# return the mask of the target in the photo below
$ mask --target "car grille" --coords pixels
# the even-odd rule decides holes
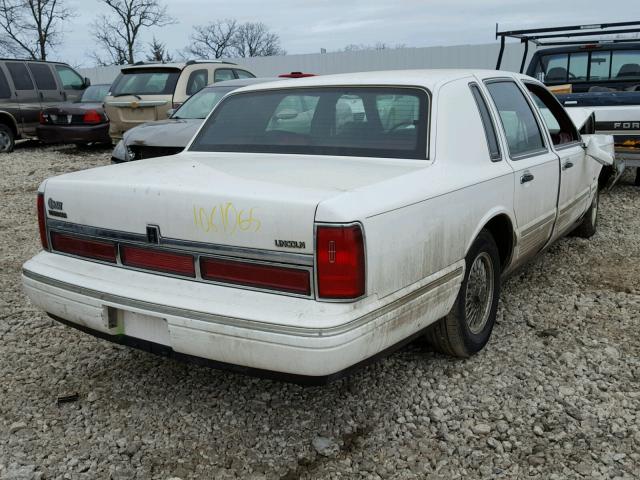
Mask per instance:
[[[130,145],[129,148],[134,155],[133,160],[137,160],[173,155],[179,153],[184,150],[184,147],[158,147],[152,146]]]

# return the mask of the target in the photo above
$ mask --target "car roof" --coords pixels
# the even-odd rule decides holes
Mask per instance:
[[[213,84],[208,85],[203,88],[210,88],[222,86],[241,87],[248,86],[261,83],[278,81],[283,80],[276,77],[260,77],[256,78],[249,78],[220,81]]]
[[[176,62],[166,63],[154,62],[148,63],[144,62],[140,62],[136,64],[123,66],[121,69],[122,72],[129,70],[148,69],[161,68],[181,70],[190,65],[199,64],[222,64],[235,65],[234,63],[221,60],[197,60],[199,61]]]
[[[433,89],[443,83],[453,80],[475,76],[482,79],[496,77],[531,78],[524,75],[511,72],[491,70],[473,69],[417,69],[415,70],[395,70],[326,75],[292,79],[279,79],[275,81],[246,87],[238,91],[262,90],[287,88],[334,86],[346,86],[375,85],[392,87],[397,86],[409,86]]]

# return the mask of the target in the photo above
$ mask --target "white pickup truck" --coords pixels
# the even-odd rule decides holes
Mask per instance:
[[[588,238],[597,230],[599,163],[612,161],[598,136],[584,140],[560,104],[540,82],[526,76],[504,72],[467,70],[417,70],[334,75],[256,85],[233,91],[215,108],[185,151],[178,155],[86,170],[48,179],[40,186],[37,199],[42,251],[23,265],[23,285],[32,302],[63,323],[109,340],[184,359],[204,360],[215,366],[303,382],[322,383],[424,334],[440,350],[461,357],[472,355],[487,344],[494,324],[502,277],[569,232]]]

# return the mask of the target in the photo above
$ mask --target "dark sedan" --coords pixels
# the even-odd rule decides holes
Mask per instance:
[[[105,84],[91,86],[85,90],[79,101],[71,103],[64,103],[57,106],[48,108],[42,111],[40,117],[40,124],[37,128],[38,139],[43,143],[52,144],[74,143],[79,146],[91,144],[112,144],[109,135],[109,121],[103,109],[103,100],[109,91],[110,85]]]

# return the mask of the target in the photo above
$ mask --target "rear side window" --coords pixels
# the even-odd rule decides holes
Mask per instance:
[[[16,90],[34,90],[34,86],[28,71],[25,64],[21,63],[7,62],[6,65],[12,78]]]
[[[214,82],[224,81],[236,79],[234,75],[233,70],[229,69],[216,69],[214,75]]]
[[[177,70],[158,69],[158,70],[146,68],[137,70],[125,70],[116,80],[112,86],[111,92],[113,96],[136,95],[173,95],[180,72]]]
[[[48,64],[29,63],[28,66],[35,80],[38,89],[43,90],[57,90],[57,85],[50,67]]]
[[[612,52],[611,69],[611,75],[612,79],[620,80],[639,79],[640,77],[640,50],[620,50]]]
[[[545,149],[540,129],[533,112],[523,93],[513,81],[500,81],[487,82],[487,88],[499,113],[500,119],[506,136],[510,154],[513,157],[528,155]]]
[[[64,89],[70,90],[81,90],[84,86],[84,81],[82,77],[76,72],[71,68],[64,65],[56,65],[55,67],[58,74],[62,82]]]
[[[235,72],[237,76],[237,78],[242,79],[251,78],[255,78],[255,75],[254,75],[247,71],[243,70],[235,69]]]
[[[0,68],[0,98],[11,98],[11,90],[5,75],[3,71]]]
[[[252,91],[229,95],[213,111],[194,140],[190,149],[194,151],[219,151],[377,157],[383,158],[427,159],[427,125],[429,102],[427,92],[414,88],[370,87],[318,87],[314,88],[289,88],[280,90]]]
[[[208,81],[208,71],[205,69],[200,69],[192,72],[188,78],[186,91],[187,95],[192,95],[200,90],[207,85]]]
[[[479,88],[476,84],[470,84],[470,88],[473,96],[478,108],[486,136],[491,161],[501,161],[501,155],[498,142],[494,124],[488,108],[483,96]]]

